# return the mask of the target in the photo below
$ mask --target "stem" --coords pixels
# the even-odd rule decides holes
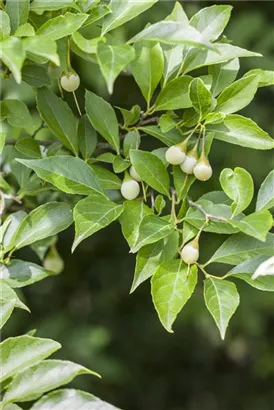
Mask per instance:
[[[74,99],[78,112],[81,118],[82,114],[77,98],[75,93],[73,90],[73,95]]]
[[[171,209],[171,216],[172,216],[175,223],[176,225],[178,222],[176,212],[176,206],[175,208],[176,202],[176,192],[172,187],[171,192],[172,190],[172,196],[171,200],[172,198]]]
[[[71,70],[71,66],[70,51],[70,39],[68,36],[68,41],[67,46],[68,44],[67,60],[67,66],[69,72]]]
[[[196,265],[204,274],[207,279],[209,278],[213,278],[219,280],[223,280],[224,277],[220,277],[212,275],[207,272],[206,271],[203,267],[203,266],[197,263],[196,264]]]
[[[152,189],[151,194],[151,208],[154,209],[155,203],[154,191]]]
[[[215,220],[224,222],[228,222],[228,219],[221,217],[209,214],[202,208],[202,206],[194,202],[189,199],[188,200],[189,205],[196,208],[204,215],[207,222],[210,220]]]
[[[61,96],[62,99],[64,99],[64,95],[62,87],[60,81],[59,77],[57,81],[58,82],[58,86]]]

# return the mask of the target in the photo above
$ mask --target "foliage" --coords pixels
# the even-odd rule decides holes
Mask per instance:
[[[74,223],[76,231],[73,250],[87,237],[118,219],[131,252],[136,254],[136,267],[131,292],[151,277],[152,299],[162,324],[170,333],[177,315],[195,290],[198,271],[205,276],[204,287],[205,302],[224,339],[229,320],[240,302],[236,286],[230,279],[240,279],[260,290],[273,291],[274,276],[264,271],[255,280],[251,277],[273,255],[273,219],[269,210],[273,207],[273,170],[262,183],[256,202],[256,211],[244,215],[254,196],[253,178],[244,168],[224,169],[219,177],[222,191],[210,192],[193,203],[189,193],[196,178],[183,172],[179,164],[169,170],[166,158],[167,147],[175,145],[185,150],[186,155],[195,159],[208,157],[214,139],[258,150],[274,149],[273,139],[252,120],[236,113],[246,107],[253,99],[258,88],[274,84],[274,72],[253,69],[237,80],[240,58],[260,55],[227,43],[221,35],[229,20],[232,7],[219,5],[202,9],[189,20],[180,4],[176,3],[173,12],[164,20],[148,26],[125,42],[114,40],[112,32],[156,3],[152,0],[142,2],[112,1],[108,4],[97,1],[76,1],[8,0],[1,9],[1,58],[4,65],[3,80],[13,76],[17,83],[25,82],[34,88],[37,98],[37,106],[33,111],[22,101],[10,98],[1,101],[1,144],[3,172],[1,176],[1,212],[3,216],[0,234],[1,282],[1,325],[5,324],[15,307],[28,309],[13,289],[28,285],[60,271],[60,259],[55,247],[56,235]],[[2,341],[2,361],[7,366],[2,407],[8,409],[11,403],[38,400],[31,408],[36,409],[65,404],[68,399],[75,401],[75,408],[88,403],[89,408],[98,408],[98,398],[73,390],[60,390],[40,397],[49,391],[69,382],[78,374],[91,373],[88,369],[70,362],[46,359],[61,346],[56,342],[24,335]],[[74,92],[77,115],[66,101],[68,95],[61,89],[61,78],[75,72],[71,66],[72,54],[98,65],[110,93],[118,76],[132,73],[146,103],[141,106],[135,105],[129,110],[115,107],[100,96],[86,89],[84,115]],[[207,262],[187,265],[179,257],[180,251],[191,239],[206,236],[206,232],[229,236]],[[136,199],[124,201],[119,192],[124,183],[132,179],[131,165],[141,179],[142,193]],[[13,259],[13,254],[24,246],[30,246],[36,251],[44,266]],[[215,262],[236,266],[222,276],[212,276],[206,267]],[[145,141],[149,136],[160,141],[159,148],[151,152],[146,151]],[[10,354],[20,350],[18,359],[11,358]],[[34,380],[30,386],[25,377]]]

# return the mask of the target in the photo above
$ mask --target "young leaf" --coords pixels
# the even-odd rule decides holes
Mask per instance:
[[[165,195],[169,196],[169,176],[167,171],[162,161],[156,156],[151,153],[145,151],[137,150],[130,150],[130,157],[132,164],[138,173],[141,177],[143,181],[159,192]]]
[[[0,265],[0,279],[4,280],[10,287],[15,288],[19,288],[30,285],[43,279],[47,277],[52,276],[53,272],[49,271],[38,265],[32,263],[14,259],[7,265]]]
[[[31,158],[41,158],[41,153],[39,145],[37,141],[32,138],[28,137],[25,137],[21,138],[16,142],[15,147],[18,151]]]
[[[88,160],[96,148],[97,140],[97,135],[95,130],[91,124],[87,116],[88,115],[83,115],[80,120],[78,124],[78,134],[79,148],[84,160]]]
[[[9,247],[10,248],[14,247],[19,249],[32,243],[45,238],[56,234],[66,229],[72,222],[72,212],[70,207],[67,203],[50,202],[42,205],[36,208],[25,217],[20,224]]]
[[[124,126],[127,127],[136,123],[137,123],[140,118],[141,108],[139,105],[135,105],[130,109],[132,110],[127,110],[123,108],[119,107],[116,107],[121,111],[123,118],[124,122]]]
[[[239,304],[240,300],[235,284],[231,282],[223,280],[218,280],[211,278],[204,280],[204,295],[206,306],[213,318],[216,324],[219,329],[222,339],[224,340],[227,328],[230,320],[232,316],[235,312]]]
[[[188,18],[183,8],[182,4],[177,1],[176,1],[173,9],[170,15],[167,16],[165,20],[168,20],[182,22],[186,24],[188,24]]]
[[[108,32],[126,23],[145,11],[153,5],[158,0],[145,0],[136,2],[132,0],[111,0],[109,6],[111,10],[111,14],[110,14],[104,19],[102,29],[102,37]]]
[[[45,87],[37,90],[37,106],[42,118],[47,124],[50,129],[63,144],[66,147],[70,150],[76,155],[78,151],[77,130],[77,122],[71,110],[66,102],[56,96],[52,91]]]
[[[264,209],[263,210],[253,213],[247,216],[239,221],[231,220],[231,224],[247,235],[251,236],[259,240],[265,242],[267,234],[272,227],[273,223],[273,219],[271,214],[268,210]]]
[[[222,124],[211,125],[207,127],[208,130],[215,132],[215,139],[238,145],[249,148],[255,149],[266,150],[274,148],[274,140],[253,121],[251,119],[235,114],[230,114],[232,115],[227,115]]]
[[[3,399],[3,403],[6,404],[17,401],[18,402],[32,401],[40,397],[44,393],[48,391],[59,387],[72,381],[77,376],[83,374],[91,374],[100,377],[98,374],[82,366],[69,361],[55,360],[45,360],[31,367],[24,372],[16,375],[13,379],[6,392]],[[28,383],[30,379],[32,382]]]
[[[118,45],[109,45],[99,42],[97,49],[97,57],[100,68],[103,75],[107,84],[109,94],[113,94],[113,86],[115,81],[118,76],[130,62],[134,59],[135,55],[134,49],[130,46],[126,44]]]
[[[74,32],[78,30],[88,18],[88,14],[76,14],[68,12],[66,14],[58,16],[54,18],[49,20],[45,23],[37,30],[36,34],[41,35],[48,40],[57,40],[70,35]]]
[[[114,160],[113,163],[113,169],[115,173],[120,173],[124,171],[128,168],[129,168],[130,164],[129,160],[125,159],[120,155],[117,155]]]
[[[189,86],[193,78],[189,76],[184,76],[175,79],[169,82],[161,91],[157,98],[155,105],[155,111],[168,110],[173,110],[177,109],[188,108],[192,106],[191,101],[189,97]]]
[[[202,35],[204,39],[213,41],[217,39],[221,35],[227,24],[230,18],[231,13],[232,9],[232,6],[226,5],[212,5],[214,6],[207,7],[202,9],[192,17],[189,24],[196,28]]]
[[[111,405],[88,393],[79,390],[69,389],[61,389],[45,395],[34,404],[31,408],[31,410],[57,410],[70,409],[87,409],[94,410],[98,409],[105,410],[119,410],[119,409]]]
[[[194,265],[190,267],[186,266],[181,260],[174,260],[172,261],[168,261],[161,263],[152,278],[152,296],[154,305],[162,324],[168,332],[173,333],[172,326],[177,316],[191,296],[197,284],[197,267]]]
[[[208,71],[211,76],[213,80],[212,87],[212,92],[213,96],[217,95],[232,83],[236,78],[240,67],[238,58],[235,58],[230,61],[215,65],[209,66]]]
[[[19,37],[26,37],[35,36],[35,30],[33,26],[29,23],[27,23],[20,25],[16,30],[14,36]]]
[[[130,151],[132,149],[138,149],[139,146],[141,141],[141,138],[139,133],[138,130],[134,130],[127,133],[124,139],[123,146],[124,153],[126,157],[129,157]]]
[[[216,110],[223,113],[227,114],[231,114],[240,110],[247,106],[253,99],[258,87],[259,79],[258,75],[251,75],[253,76],[244,77],[233,83],[222,91],[222,92],[217,99],[217,105]]]
[[[274,205],[274,188],[273,190],[274,184],[274,170],[268,174],[268,175],[262,184],[259,190],[258,195],[256,206],[256,211],[259,211],[263,209],[271,209]]]
[[[234,216],[239,214],[248,207],[252,200],[254,193],[254,186],[252,178],[250,174],[246,170],[242,168],[237,167],[233,170],[228,168],[223,169],[220,175],[220,183],[226,195],[234,201],[231,207]]]
[[[274,240],[274,234],[270,233],[267,234],[266,241],[262,242],[253,238],[247,236],[241,233],[232,235],[228,238],[214,254],[206,264],[207,265],[211,263],[224,263],[232,265],[236,265],[253,257],[258,255],[273,256]]]
[[[0,354],[2,369],[0,376],[0,380],[1,382],[11,377],[20,372],[24,371],[28,368],[38,363],[49,356],[57,350],[61,348],[60,344],[52,340],[38,338],[27,335],[9,338],[0,344],[1,347]]]
[[[23,211],[18,211],[8,216],[4,224],[1,225],[0,230],[0,244],[3,246],[4,250],[9,247],[10,244],[17,229],[21,222],[27,215],[27,213]]]
[[[115,203],[107,199],[103,195],[96,193],[82,200],[77,203],[74,209],[73,215],[75,223],[75,239],[72,248],[72,253],[80,243],[85,239],[101,229],[105,228],[107,226],[117,219],[121,214],[123,210],[123,206]]]
[[[192,103],[193,108],[199,113],[201,119],[203,118],[208,114],[214,109],[216,105],[216,101],[212,96],[210,91],[208,90],[203,82],[200,78],[196,78],[190,83],[189,88],[189,97]]]
[[[274,85],[274,71],[270,71],[259,69],[253,69],[249,71],[243,76],[245,77],[247,76],[257,74],[255,75],[259,76],[259,82],[258,87],[262,87]]]
[[[94,192],[98,192],[104,194],[103,190],[97,177],[91,167],[79,158],[65,155],[49,157],[39,160],[27,160],[17,159],[18,162],[35,171],[39,177],[52,184],[62,191],[71,194],[77,194],[88,195]]]
[[[38,88],[49,85],[50,83],[50,79],[48,73],[48,71],[44,67],[33,64],[28,64],[23,67],[22,72],[22,80],[24,81],[33,87]]]
[[[9,15],[11,28],[12,33],[14,33],[19,26],[27,22],[28,18],[30,5],[30,1],[28,0],[7,0],[6,3],[6,13]]]
[[[0,282],[1,289],[0,302],[0,329],[3,329],[2,328],[9,318],[16,307],[19,308],[26,310],[30,312],[27,306],[23,303],[21,301],[14,290],[9,287],[5,282],[1,281]]]
[[[86,91],[86,109],[87,115],[93,126],[116,150],[117,154],[119,154],[119,148],[120,144],[118,128],[118,122],[114,110],[111,105],[102,98],[93,93],[89,91]]]
[[[140,88],[143,95],[148,104],[150,101],[155,90],[161,79],[163,72],[164,61],[163,57],[163,53],[160,45],[156,44],[152,47],[146,47],[144,44],[135,46],[136,54],[136,58],[131,64],[131,70],[134,78]]]

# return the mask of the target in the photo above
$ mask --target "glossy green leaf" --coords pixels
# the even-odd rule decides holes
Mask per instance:
[[[50,271],[38,265],[20,260],[13,259],[9,264],[0,266],[0,279],[4,280],[10,287],[15,288],[19,288],[24,287],[39,281],[47,277],[52,276],[53,272]]]
[[[0,119],[2,120],[7,119],[10,125],[14,127],[27,129],[28,128],[33,129],[33,121],[28,108],[25,103],[19,100],[8,99],[0,102]]]
[[[212,112],[214,113],[209,113],[206,117],[204,125],[211,124],[217,124],[222,123],[226,116],[224,113],[218,112]]]
[[[115,81],[118,76],[131,61],[135,58],[135,54],[134,49],[130,46],[126,44],[116,45],[110,45],[100,42],[97,48],[97,57],[100,68],[106,82],[109,94],[113,94],[113,86]]]
[[[165,20],[178,21],[188,24],[188,18],[183,8],[182,4],[178,1],[176,1],[172,11],[166,18]]]
[[[19,26],[27,22],[29,13],[30,4],[30,0],[7,0],[6,2],[6,6],[5,10],[8,15],[9,15],[11,28],[12,33],[14,33]]]
[[[182,142],[182,136],[180,132],[176,130],[172,130],[168,132],[165,133],[161,132],[160,128],[159,127],[155,125],[156,126],[151,125],[153,126],[147,126],[139,127],[138,129],[143,132],[152,136],[156,138],[168,146],[176,145],[178,143]]]
[[[31,4],[31,11],[38,12],[36,13],[41,13],[45,11],[45,10],[50,11],[58,10],[67,7],[71,6],[74,2],[74,0],[33,0]]]
[[[17,37],[24,37],[35,36],[35,30],[33,26],[29,23],[25,23],[25,24],[20,25],[15,32],[14,36],[15,35]]]
[[[123,206],[115,203],[107,199],[101,194],[96,193],[78,202],[74,208],[73,215],[75,223],[75,239],[72,247],[72,251],[85,239],[93,234],[98,231],[104,228],[110,224],[118,218],[121,214],[123,210]]]
[[[0,230],[0,244],[3,245],[4,250],[9,247],[9,246],[16,231],[21,222],[27,215],[27,213],[23,211],[17,211],[8,216],[3,225],[1,225]]]
[[[61,389],[45,395],[34,404],[31,408],[31,410],[62,410],[66,409],[77,410],[83,409],[94,410],[117,410],[119,409],[111,405],[88,393],[79,390],[69,389]]]
[[[138,149],[139,146],[141,141],[140,135],[138,131],[139,130],[134,130],[127,133],[124,139],[123,146],[124,153],[126,157],[128,157],[131,149]]]
[[[25,58],[25,50],[23,49],[21,41],[17,38],[13,37],[8,37],[10,38],[5,39],[1,42],[0,53],[0,58],[2,61],[8,68],[12,73],[17,83],[21,83],[21,71]]]
[[[22,80],[24,81],[33,87],[38,88],[45,86],[50,84],[50,79],[47,71],[44,67],[32,64],[28,64],[23,67],[22,72]]]
[[[49,20],[40,27],[37,31],[36,35],[41,35],[48,40],[57,40],[70,35],[74,32],[78,30],[88,18],[88,14],[75,14],[68,12],[66,14],[58,16],[54,18]]]
[[[226,332],[229,322],[231,318],[235,312],[239,304],[240,300],[235,284],[231,282],[223,280],[218,280],[211,278],[204,280],[204,295],[206,306],[213,318],[216,324],[219,329],[222,339],[224,340]]]
[[[93,126],[110,144],[114,147],[119,155],[119,148],[120,144],[118,126],[118,122],[114,110],[111,105],[102,98],[93,93],[89,91],[86,91],[86,109],[87,115]]]
[[[263,209],[271,209],[274,205],[274,170],[269,173],[260,187],[258,194],[256,206],[256,211],[259,211]]]
[[[244,77],[233,83],[229,86],[223,90],[217,99],[217,104],[216,111],[222,112],[226,114],[231,114],[235,112],[239,111],[248,105],[253,99],[257,90],[259,81],[259,77],[256,75],[251,75],[253,76]]]
[[[65,155],[49,157],[39,160],[16,160],[18,161],[36,172],[39,177],[52,184],[62,191],[71,194],[77,194],[88,195],[94,192],[103,193],[103,190],[97,177],[91,167],[79,158]]]
[[[259,75],[259,82],[258,87],[273,86],[274,84],[274,71],[270,71],[259,69],[253,69],[249,71],[243,76],[245,77],[256,74],[258,77]]]
[[[15,307],[16,308],[20,308],[29,311],[28,307],[23,303],[21,301],[14,290],[9,287],[6,282],[0,281],[0,286],[1,290],[0,297],[0,329],[3,329],[2,328],[7,321],[11,315]],[[0,268],[1,270],[1,265]]]
[[[232,6],[228,5],[214,5],[209,7],[203,8],[190,19],[190,24],[198,30],[202,35],[205,40],[209,40],[213,41],[219,38],[226,26],[230,18]]]
[[[55,41],[49,38],[45,37],[41,35],[34,35],[36,36],[26,38],[21,41],[25,50],[28,58],[36,63],[40,63],[43,64],[49,60],[59,67],[60,61],[59,56],[57,52],[57,45]]]
[[[3,400],[4,404],[15,402],[20,402],[31,401],[36,399],[46,392],[57,388],[72,381],[77,376],[83,374],[90,374],[98,376],[99,375],[82,366],[69,361],[55,360],[45,360],[29,368],[22,373],[18,374],[14,377],[5,394]],[[28,383],[30,379],[32,383]]]
[[[86,27],[101,19],[108,14],[112,12],[111,11],[107,4],[101,3],[101,2],[95,5],[97,6],[93,6],[89,12],[89,16],[88,18],[83,25],[82,28]],[[104,37],[101,36],[102,40]]]
[[[131,20],[137,16],[151,7],[157,0],[145,0],[138,2],[131,0],[111,0],[109,6],[111,10],[111,14],[107,15],[103,22],[102,31],[102,35],[104,35],[108,32],[122,25]]]
[[[128,159],[124,159],[121,155],[117,155],[114,160],[113,163],[113,169],[115,173],[120,173],[127,169],[130,165],[130,161]]]
[[[268,233],[272,227],[273,223],[273,219],[271,214],[268,210],[264,209],[263,210],[253,213],[247,216],[239,221],[231,221],[231,224],[247,235],[251,236],[261,241],[265,241]]]
[[[172,261],[168,261],[161,263],[152,278],[152,294],[153,302],[161,322],[167,331],[173,333],[172,326],[178,314],[182,309],[193,293],[197,283],[197,267],[194,265],[191,267],[186,266],[181,260],[174,260]]]
[[[1,22],[0,31],[0,35],[2,40],[2,37],[6,37],[10,35],[11,30],[10,19],[8,14],[2,10],[0,10],[0,24]]]
[[[220,175],[220,181],[222,188],[228,197],[234,201],[231,207],[234,216],[239,214],[248,207],[252,200],[254,193],[254,186],[252,177],[246,170],[242,168],[237,167],[233,170],[228,168],[223,169]]]
[[[56,96],[52,91],[47,88],[43,87],[37,91],[37,106],[41,115],[43,119],[47,124],[50,129],[63,144],[63,145],[69,149],[76,155],[78,150],[77,131],[77,122],[72,111],[66,102]]]
[[[49,356],[62,346],[58,343],[49,339],[43,339],[34,337],[27,335],[22,335],[24,336],[12,337],[7,339],[1,343],[0,355],[2,368],[0,379],[2,382],[20,372],[24,371],[28,368],[38,363]]]
[[[211,125],[207,127],[208,130],[215,132],[215,139],[238,145],[249,148],[262,150],[273,149],[274,145],[274,140],[270,137],[268,133],[262,130],[255,122],[248,118],[236,114],[226,115],[226,117],[223,124]]]
[[[215,97],[217,95],[232,83],[236,78],[240,67],[238,57],[223,63],[209,66],[208,71],[210,75],[211,75],[213,79],[212,89],[212,93]]]
[[[274,234],[270,233],[267,234],[266,241],[262,242],[256,239],[247,236],[241,233],[239,233],[231,236],[226,240],[214,254],[206,264],[215,263],[217,262],[222,263],[226,263],[232,265],[236,265],[241,263],[255,256],[260,255],[271,256],[273,255],[274,241]]]
[[[93,165],[91,165],[92,170],[94,171],[96,175],[100,182],[100,183],[104,190],[120,190],[122,182],[119,177],[112,172],[111,172],[101,166]]]
[[[84,160],[88,160],[96,148],[97,140],[97,134],[95,130],[91,124],[87,116],[88,115],[83,115],[80,120],[78,124],[78,138],[79,148]]]
[[[154,92],[160,81],[163,73],[164,62],[163,53],[161,48],[159,44],[156,44],[152,47],[148,47],[142,44],[135,47],[136,52],[136,56],[135,60],[131,64],[131,69],[133,76],[139,87],[147,103],[149,103],[152,97]]]
[[[137,123],[140,118],[141,111],[141,107],[139,105],[135,105],[130,109],[132,110],[127,110],[123,108],[120,107],[116,107],[121,111],[123,118],[124,122],[124,126],[126,127],[133,124]]]
[[[144,182],[145,182],[157,191],[165,195],[169,196],[169,176],[167,171],[162,161],[155,155],[151,153],[145,151],[137,150],[130,150],[130,157],[132,164]]]
[[[100,41],[104,41],[104,38],[100,37],[89,39],[84,38],[80,32],[79,31],[75,31],[72,35],[72,39],[78,48],[84,52],[84,53],[91,54],[95,54],[97,50],[98,44]]]
[[[184,76],[175,79],[169,82],[162,90],[158,96],[155,105],[155,110],[159,111],[164,110],[173,110],[178,109],[187,108],[192,106],[191,99],[190,101],[188,90],[189,90],[189,86],[193,78],[189,76]]]
[[[37,141],[32,138],[28,137],[25,137],[21,138],[16,142],[15,147],[18,151],[31,158],[41,158],[41,153],[39,145]]]
[[[216,105],[216,100],[212,97],[211,93],[206,87],[202,80],[200,78],[196,78],[190,83],[189,88],[189,97],[191,101],[193,108],[199,113],[200,119],[202,119],[214,109]]]

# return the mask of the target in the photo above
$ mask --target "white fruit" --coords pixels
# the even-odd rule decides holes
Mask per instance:
[[[193,171],[196,178],[201,181],[206,181],[211,178],[212,174],[212,170],[211,166],[204,163],[200,163],[198,162],[194,168],[194,170]]]
[[[183,261],[187,264],[193,264],[198,260],[199,256],[199,251],[192,243],[188,243],[190,244],[185,245],[183,249],[181,250],[180,254]]]
[[[122,183],[121,189],[121,193],[124,198],[128,200],[132,200],[139,196],[140,191],[140,187],[138,183],[134,180],[127,180]]]
[[[61,85],[64,90],[68,92],[73,92],[78,89],[78,88],[80,84],[80,79],[77,73],[71,73],[67,75],[63,75],[61,78]]]
[[[181,169],[187,174],[193,174],[193,170],[197,162],[197,160],[194,156],[190,155],[186,155],[184,162],[180,165]]]
[[[142,180],[140,176],[137,172],[135,168],[132,166],[131,165],[129,172],[131,176],[135,181],[139,182],[143,181]]]
[[[172,146],[168,148],[165,155],[167,162],[173,165],[177,165],[181,164],[184,160],[186,156],[185,152],[179,147],[177,146]]]

